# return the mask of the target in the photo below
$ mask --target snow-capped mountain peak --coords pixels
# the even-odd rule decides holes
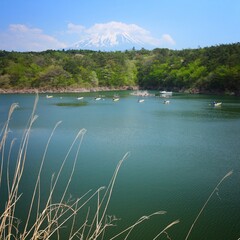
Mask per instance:
[[[136,25],[132,24],[128,25],[123,23],[117,22],[112,22],[104,24],[96,24],[90,28],[85,30],[84,34],[80,36],[81,40],[74,44],[73,48],[80,49],[104,50],[123,50],[135,48],[140,48],[148,46],[156,47],[151,42],[152,39],[148,36],[148,32]]]
[[[100,48],[98,49],[119,48],[123,48],[128,45],[131,47],[137,47],[144,46],[143,42],[131,36],[127,33],[109,33],[105,34],[96,34],[92,36],[90,36],[82,40],[81,40],[75,44],[75,48],[89,49]]]

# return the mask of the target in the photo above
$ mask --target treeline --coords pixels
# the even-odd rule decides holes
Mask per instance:
[[[59,51],[49,50],[42,52],[14,52],[0,51],[0,88],[5,89],[42,88],[40,89],[63,88],[82,88],[111,87],[116,88],[126,86],[138,86],[145,89],[159,89],[179,91],[188,90],[192,91],[230,93],[240,94],[240,43],[233,43],[235,44],[221,45],[203,48],[178,50],[162,49],[147,50],[143,49],[139,50],[134,49],[123,52],[118,51],[114,52],[107,52],[84,50],[75,50]]]

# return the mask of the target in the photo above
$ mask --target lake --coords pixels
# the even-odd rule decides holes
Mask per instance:
[[[226,96],[175,94],[169,99],[171,104],[163,104],[163,98],[153,96],[145,97],[143,102],[139,104],[137,96],[132,96],[130,91],[117,92],[121,99],[115,102],[111,99],[115,92],[101,92],[102,98],[96,102],[94,98],[98,93],[85,93],[53,94],[53,98],[46,98],[46,94],[40,94],[36,112],[38,118],[33,125],[29,143],[26,165],[22,181],[21,190],[24,194],[19,202],[19,214],[22,215],[27,207],[26,203],[33,188],[35,179],[37,174],[47,141],[56,123],[62,121],[56,130],[50,143],[42,176],[42,198],[45,199],[50,187],[50,180],[53,173],[57,172],[71,144],[79,130],[86,129],[71,185],[68,192],[74,198],[79,198],[90,189],[94,191],[100,187],[108,184],[117,165],[124,155],[129,152],[129,156],[123,163],[117,177],[108,211],[108,215],[115,215],[121,219],[111,231],[118,233],[124,228],[132,224],[144,215],[148,215],[156,211],[165,210],[167,214],[155,216],[136,227],[130,235],[128,239],[151,239],[169,224],[177,219],[181,222],[173,226],[164,233],[157,239],[170,239],[180,240],[185,239],[187,233],[199,212],[218,183],[231,169],[234,173],[222,182],[211,198],[195,225],[188,239],[201,240],[217,239],[222,240],[235,240],[240,239],[240,97]],[[9,139],[17,138],[16,145],[18,145],[32,110],[35,95],[29,94],[0,95],[0,123],[1,129],[7,117],[8,111],[11,104],[17,102],[20,107],[13,114],[10,125]],[[56,200],[61,194],[61,188],[67,181],[77,148],[75,145],[66,163],[56,193]],[[214,107],[210,104],[214,100],[222,102],[222,107]],[[18,151],[13,150],[12,159]],[[84,97],[80,101],[77,97]]]

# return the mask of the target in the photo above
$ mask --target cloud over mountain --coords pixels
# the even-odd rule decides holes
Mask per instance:
[[[68,33],[74,33],[79,35],[77,36],[81,39],[75,43],[71,48],[88,49],[110,50],[113,49],[122,50],[132,48],[132,47],[139,48],[153,48],[160,47],[167,44],[170,46],[174,45],[175,43],[171,36],[167,34],[163,35],[161,39],[154,38],[149,31],[142,28],[135,24],[124,24],[126,23],[112,21],[107,23],[100,23],[96,24],[89,28],[85,28],[84,26],[80,25],[76,25],[72,23],[68,24]]]
[[[172,47],[176,43],[169,34],[165,34],[158,38],[153,37],[150,32],[135,24],[128,24],[120,22],[112,21],[107,23],[98,23],[88,28],[84,26],[71,23],[67,24],[67,31],[58,32],[58,37],[46,34],[42,29],[28,26],[23,24],[10,24],[5,32],[0,32],[0,50],[17,51],[43,51],[49,49],[87,49],[108,51],[111,50],[122,50],[131,49],[134,47],[137,49],[144,48],[149,49],[165,47]]]

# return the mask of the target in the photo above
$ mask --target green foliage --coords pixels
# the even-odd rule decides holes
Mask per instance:
[[[194,49],[186,49],[179,51],[175,51],[167,49],[156,49],[146,57],[139,60],[138,67],[138,81],[140,85],[145,88],[180,90],[190,89],[194,88],[204,92],[219,92],[223,93],[228,92],[233,92],[236,94],[240,94],[240,73],[239,69],[240,63],[240,43],[216,46],[206,48]]]
[[[42,88],[93,87],[100,87],[105,86],[112,87],[133,86],[137,85],[142,88],[151,89],[161,89],[182,90],[195,88],[201,91],[216,92],[233,92],[240,95],[240,43],[222,45],[196,49],[173,50],[167,49],[156,49],[149,51],[144,49],[138,50],[133,49],[123,52],[118,51],[114,52],[107,52],[84,50],[79,50],[57,51],[50,50],[43,52],[27,52],[23,53],[15,52],[0,51],[0,88],[29,88],[33,87]]]

